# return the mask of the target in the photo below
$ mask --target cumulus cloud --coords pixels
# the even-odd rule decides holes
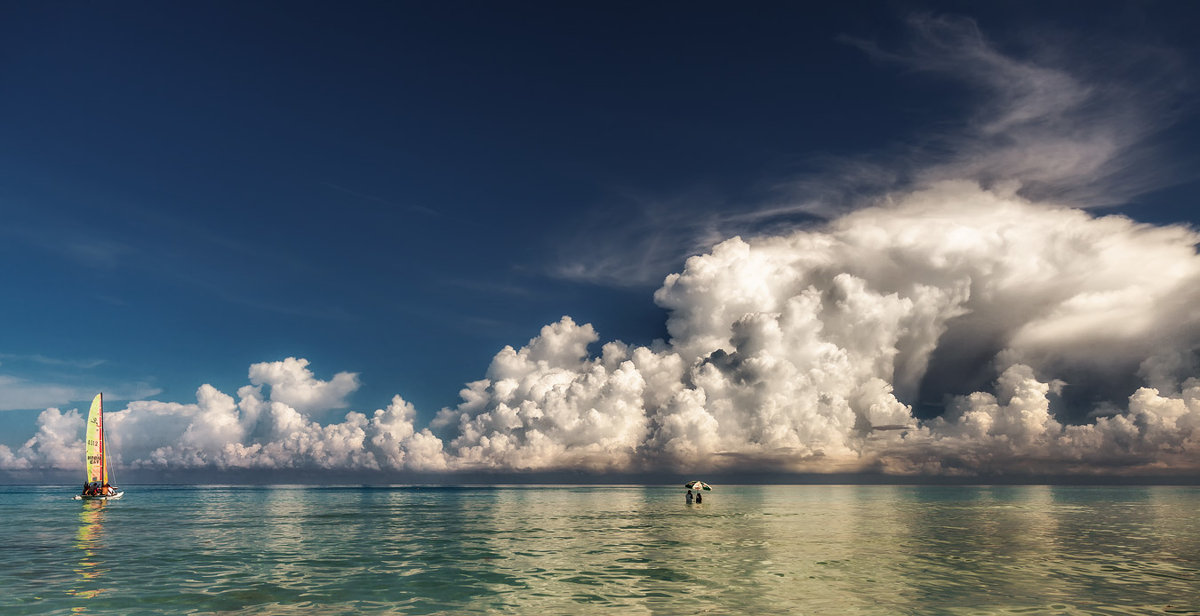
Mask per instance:
[[[998,379],[996,395],[980,392],[958,399],[949,413],[926,424],[899,442],[874,448],[879,468],[888,472],[951,475],[973,475],[981,473],[1071,474],[1078,475],[1194,473],[1200,464],[1200,379],[1187,379],[1181,391],[1165,393],[1153,388],[1140,388],[1129,397],[1127,409],[1111,417],[1101,417],[1091,424],[1066,425],[1056,420],[1049,411],[1052,384],[1039,381],[1028,366],[1017,364],[1006,370]]]
[[[443,470],[446,466],[439,441],[427,431],[414,429],[415,409],[397,395],[388,407],[369,414],[349,411],[341,422],[322,424],[312,419],[310,413],[345,405],[344,396],[358,386],[338,385],[338,379],[347,380],[342,372],[328,383],[315,378],[307,368],[308,361],[290,359],[283,362],[256,364],[251,371],[252,384],[239,388],[237,400],[207,384],[198,389],[196,404],[134,403],[127,408],[109,415],[116,449],[130,466],[157,468],[194,467],[280,469],[290,468]],[[263,396],[262,383],[283,383],[286,397],[302,392],[303,408],[276,399],[274,388],[268,398]]]
[[[323,424],[311,419],[311,414],[346,406],[345,397],[358,387],[356,376],[340,372],[330,382],[315,378],[304,359],[289,358],[283,361],[255,364],[250,369],[251,384],[239,388],[236,398],[205,384],[198,389],[195,403],[139,401],[106,413],[109,444],[119,466],[154,469],[202,468],[223,469],[377,469],[436,471],[447,469],[441,441],[427,431],[414,428],[415,408],[397,395],[387,407],[370,413],[347,412],[343,421]],[[81,465],[83,419],[78,409],[64,412],[51,408],[40,414],[38,433],[15,451],[0,445],[0,470],[73,469]]]
[[[618,343],[606,345],[600,358],[588,358],[587,346],[599,338],[590,325],[578,325],[567,316],[559,322],[542,328],[541,334],[520,350],[507,347],[494,357],[485,379],[471,383],[462,391],[463,403],[453,410],[443,410],[433,424],[455,435],[448,445],[458,466],[471,468],[536,469],[575,467],[598,469],[629,469],[649,428],[642,395],[647,383],[633,361],[626,359],[624,346]]]
[[[1196,232],[1181,226],[1151,226],[1117,216],[1099,217],[1078,209],[1035,204],[1010,192],[987,191],[970,182],[945,182],[844,216],[820,228],[764,238],[727,240],[668,278],[654,297],[669,313],[670,344],[653,348],[607,343],[596,358],[587,356],[583,346],[598,339],[591,327],[564,318],[520,350],[506,349],[495,357],[487,379],[469,385],[458,408],[442,410],[435,427],[452,435],[448,448],[459,464],[510,468],[710,466],[779,470],[969,473],[1046,470],[1058,464],[1113,472],[1188,464],[1194,426],[1188,389],[1125,391],[1127,410],[1089,425],[1070,425],[1096,409],[1061,406],[1075,379],[1088,383],[1142,373],[1163,384],[1190,383],[1195,362],[1179,361],[1200,349],[1200,314],[1194,308],[1200,275]],[[937,382],[953,379],[991,387],[952,398],[945,416],[919,423],[908,402],[918,397],[934,369]],[[1138,424],[1158,426],[1155,430],[1128,431]],[[571,351],[545,355],[542,346]]]
[[[39,414],[37,421],[38,430],[35,435],[14,452],[8,446],[0,445],[0,469],[11,470],[19,470],[53,468],[83,468],[83,438],[84,419],[76,410],[70,410],[65,413],[56,408],[49,408]]]
[[[249,378],[255,386],[269,386],[271,401],[282,403],[303,411],[318,409],[346,408],[345,396],[357,389],[359,385],[356,373],[339,373],[330,381],[326,382],[315,379],[312,373],[307,367],[309,362],[305,359],[289,358],[282,361],[260,363],[250,366]]]

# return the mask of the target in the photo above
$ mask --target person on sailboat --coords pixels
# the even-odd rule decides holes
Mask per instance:
[[[100,490],[100,496],[112,496],[115,492],[114,488],[108,483],[104,483]]]
[[[82,491],[82,495],[84,496],[88,496],[89,495],[89,491],[91,487],[89,483],[85,482],[83,485]]]

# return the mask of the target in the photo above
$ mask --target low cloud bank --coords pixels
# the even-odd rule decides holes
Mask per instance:
[[[121,465],[151,469],[350,469],[421,472],[538,472],[564,470],[637,473],[670,470],[936,475],[1057,474],[1100,475],[1193,473],[1200,467],[1200,310],[1200,234],[1181,226],[1156,226],[1027,200],[1004,190],[985,190],[970,182],[940,182],[927,189],[891,197],[815,228],[772,237],[727,239],[667,278],[654,297],[669,313],[670,340],[643,347],[612,340],[589,352],[601,338],[592,326],[563,317],[520,348],[505,347],[494,358],[484,378],[465,385],[458,406],[441,410],[426,428],[415,426],[416,410],[399,396],[375,412],[348,412],[340,423],[320,424],[310,414],[344,407],[358,377],[342,372],[323,382],[301,358],[253,365],[235,397],[204,384],[191,404],[139,401],[108,415]],[[16,451],[0,446],[0,469],[76,468],[83,425],[79,411],[48,409],[40,415],[37,434]],[[941,398],[946,411],[928,420],[914,416],[913,401]],[[1094,395],[1093,383],[1132,383],[1120,396]],[[958,392],[944,384],[982,383]]]

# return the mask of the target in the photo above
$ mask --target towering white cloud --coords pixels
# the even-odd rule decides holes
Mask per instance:
[[[596,339],[591,329],[564,319],[518,352],[508,348],[495,358],[489,379],[470,385],[462,405],[439,416],[440,426],[461,426],[449,447],[463,464],[540,468],[581,465],[586,453],[600,449],[612,460],[642,468],[658,464],[813,470],[885,469],[894,472],[964,472],[1034,470],[1031,460],[1087,463],[1110,471],[1154,450],[1158,437],[1148,433],[1116,439],[1116,427],[1147,417],[1144,403],[1092,425],[1066,427],[1051,411],[1051,398],[1072,384],[1053,380],[1059,372],[1100,379],[1139,369],[1163,383],[1188,382],[1190,363],[1177,361],[1200,348],[1200,314],[1195,309],[1200,267],[1194,248],[1200,236],[1185,227],[1143,225],[1122,217],[1096,217],[1081,210],[1031,203],[1010,193],[989,192],[970,182],[946,182],[857,211],[818,229],[748,240],[733,238],[688,261],[683,272],[669,276],[655,297],[669,312],[670,345],[654,350],[609,343],[595,359],[583,356],[580,343]],[[909,406],[946,339],[954,340],[950,353],[991,351],[972,366],[951,365],[950,373],[996,383],[995,393],[979,392],[953,400],[948,415],[918,428]],[[1153,393],[1176,412],[1153,420],[1174,444],[1187,450],[1192,428],[1185,391]],[[545,443],[543,408],[560,408],[564,399],[608,411],[609,421],[584,422],[581,405],[573,403],[555,426],[571,425],[577,431]],[[543,344],[576,347],[568,363],[530,361]],[[908,427],[902,436],[875,429]],[[631,428],[612,436],[613,421]],[[1151,390],[1139,390],[1133,401],[1143,401]]]

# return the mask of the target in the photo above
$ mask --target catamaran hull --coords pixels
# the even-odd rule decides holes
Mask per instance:
[[[123,496],[124,492],[122,491],[110,496],[90,496],[76,495],[72,498],[75,500],[119,500]]]

